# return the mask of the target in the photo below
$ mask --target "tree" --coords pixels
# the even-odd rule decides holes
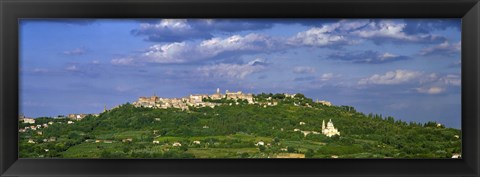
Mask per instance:
[[[302,94],[300,93],[296,93],[298,94],[295,94],[294,98],[303,99],[306,97]]]
[[[264,152],[266,149],[266,147],[262,145],[257,146],[259,147],[259,151],[262,152]]]
[[[305,157],[308,158],[312,158],[314,155],[314,151],[312,149],[308,149],[306,153],[305,152]]]
[[[294,148],[290,146],[288,147],[287,148],[287,152],[292,153],[296,151],[295,148]]]

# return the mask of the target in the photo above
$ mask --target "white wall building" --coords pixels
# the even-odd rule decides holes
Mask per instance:
[[[23,121],[24,123],[35,124],[35,119],[31,118],[24,118]]]
[[[255,146],[264,146],[265,143],[262,141],[260,141],[256,143]]]
[[[334,127],[333,123],[330,118],[328,124],[327,122],[327,126],[325,126],[325,122],[323,119],[322,126],[322,134],[327,135],[325,136],[331,137],[335,135],[340,135],[340,132]]]
[[[177,147],[182,146],[182,144],[178,142],[174,142],[172,145],[172,146]]]

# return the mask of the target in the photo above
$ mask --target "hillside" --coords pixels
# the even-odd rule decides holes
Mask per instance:
[[[286,97],[282,94],[260,94],[254,96],[258,104],[247,104],[246,100],[204,100],[223,104],[213,108],[207,107],[198,108],[194,107],[184,110],[174,108],[160,109],[137,107],[127,103],[116,108],[102,113],[97,117],[91,115],[67,125],[67,119],[37,118],[37,124],[53,122],[48,128],[20,133],[20,158],[50,157],[65,158],[264,158],[287,157],[330,158],[451,158],[453,154],[461,153],[461,130],[446,128],[434,122],[423,124],[396,120],[392,117],[384,117],[380,115],[359,113],[351,106],[329,106],[316,102],[299,94],[292,98]],[[341,134],[329,137],[311,132],[321,132],[322,122],[332,121]],[[22,122],[20,127],[27,126]],[[310,133],[305,136],[305,131]]]

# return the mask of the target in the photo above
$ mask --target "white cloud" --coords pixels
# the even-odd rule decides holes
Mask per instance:
[[[423,84],[423,86],[416,88],[415,88],[417,92],[421,93],[430,94],[438,94],[442,93],[446,91],[448,86],[460,86],[461,84],[461,80],[460,75],[454,74],[447,74],[447,75],[440,77],[436,76],[435,74],[435,77],[431,77],[427,84]],[[430,74],[430,76],[434,75]]]
[[[332,79],[336,77],[338,76],[336,76],[332,73],[325,73],[321,75],[320,80],[325,81],[331,80]]]
[[[247,76],[253,73],[259,72],[265,69],[266,68],[262,65],[258,65],[257,63],[263,61],[263,60],[256,59],[245,64],[227,64],[223,63],[209,66],[206,66],[198,68],[198,71],[204,76],[211,78],[226,78],[243,79]]]
[[[160,33],[165,31],[166,29],[170,32],[176,32],[178,33],[183,32],[187,32],[193,28],[188,24],[186,19],[163,19],[159,21],[160,22],[154,24],[150,23],[144,23],[140,24],[138,31],[147,31],[158,32]]]
[[[294,45],[299,45],[312,46],[319,47],[333,45],[331,44],[346,43],[347,39],[342,35],[341,35],[334,33],[334,30],[338,28],[341,25],[338,23],[333,23],[335,24],[331,24],[325,25],[321,27],[314,27],[306,31],[300,32],[295,35],[297,36],[291,37],[288,41],[288,43]]]
[[[451,67],[461,67],[461,59],[458,60],[453,62],[448,66]]]
[[[438,81],[439,77],[438,74],[434,73],[429,73],[431,74],[423,74],[421,78],[419,79],[419,83],[422,84],[429,83],[433,82]]]
[[[449,74],[445,76],[441,78],[440,77],[440,81],[447,85],[460,86],[461,84],[461,80],[460,75],[453,74]]]
[[[160,42],[180,42],[186,40],[197,39],[202,38],[200,39],[210,38],[211,36],[210,31],[204,31],[194,28],[190,25],[186,19],[163,19],[156,23],[144,23],[140,24],[139,28],[132,30],[132,34],[139,36],[145,36],[145,40],[149,41]]]
[[[379,56],[380,60],[383,61],[398,57],[398,55],[393,54],[386,52],[387,53],[383,53],[383,54]]]
[[[67,71],[79,71],[79,68],[75,65],[71,65],[65,68]]]
[[[389,71],[382,75],[376,74],[370,77],[362,79],[358,82],[358,84],[363,85],[369,84],[388,85],[392,85],[404,83],[412,81],[419,78],[422,74],[421,72],[405,70],[398,70],[394,71]]]
[[[113,64],[122,65],[126,65],[138,62],[167,63],[186,63],[211,59],[228,54],[229,56],[256,53],[266,53],[279,51],[283,51],[287,49],[305,46],[320,47],[331,47],[343,44],[351,45],[356,44],[363,38],[391,38],[410,41],[421,41],[432,36],[421,34],[425,36],[417,35],[409,35],[403,31],[407,24],[396,21],[382,20],[378,21],[370,20],[342,20],[317,27],[313,27],[305,31],[300,32],[291,37],[283,38],[277,38],[255,33],[251,33],[244,35],[234,35],[226,37],[202,37],[203,41],[187,40],[189,36],[180,32],[187,31],[189,35],[199,35],[193,34],[192,30],[198,28],[194,25],[207,25],[215,21],[209,20],[205,20],[190,24],[186,19],[165,19],[156,24],[146,23],[141,25],[137,32],[148,32],[152,38],[159,38],[154,40],[159,40],[168,43],[162,43],[150,46],[143,54],[134,56],[135,60],[127,58],[125,59],[115,59],[110,62]],[[375,61],[357,61],[362,62],[381,63],[405,59],[409,57],[396,55],[391,53],[379,53]],[[158,34],[164,34],[160,36],[154,36]],[[166,39],[169,35],[172,39]],[[151,28],[154,32],[149,31]]]
[[[431,87],[426,87],[426,88],[424,87],[416,88],[417,92],[421,93],[430,94],[437,94],[442,93],[446,90],[445,89],[437,86],[433,86]]]
[[[460,54],[461,48],[461,42],[454,43],[452,44],[447,41],[446,41],[442,43],[434,46],[422,49],[419,53],[421,55],[445,55]]]
[[[376,22],[372,22],[368,25],[367,29],[355,31],[353,33],[358,35],[358,36],[367,38],[376,37],[386,37],[402,39],[411,40],[415,40],[414,36],[409,36],[404,33],[403,30],[405,28],[406,24],[399,24],[388,21],[381,21],[377,23]]]
[[[315,71],[315,68],[306,66],[296,66],[298,67],[294,67],[293,72],[296,73],[300,74],[311,73],[315,73],[316,69]]]
[[[356,30],[360,28],[364,27],[369,24],[370,24],[371,20],[367,19],[356,19],[352,20],[342,20],[337,23],[339,23],[338,28],[343,31],[347,31]]]
[[[206,57],[199,54],[197,50],[191,45],[184,42],[177,42],[173,43],[152,45],[143,55],[149,62],[160,63],[184,63],[190,60],[198,60]]]
[[[111,64],[116,65],[132,65],[134,62],[134,58],[130,57],[125,57],[127,58],[116,58],[111,60]]]
[[[49,70],[44,68],[34,68],[32,71],[35,73],[45,73],[49,72]]]
[[[328,56],[329,59],[348,61],[355,63],[377,64],[380,64],[389,62],[393,62],[397,61],[410,59],[410,57],[406,56],[398,55],[387,52],[383,53],[375,51],[369,50],[365,50],[367,51],[355,52],[337,52]]]
[[[143,24],[139,27],[142,28],[147,28],[151,27],[156,28],[168,28],[172,30],[190,30],[191,28],[192,27],[188,24],[186,19],[163,19],[159,22],[161,23],[151,25],[149,24]]]
[[[66,55],[74,56],[75,55],[82,55],[86,53],[85,49],[81,48],[77,48],[72,50],[66,51],[64,51],[63,54]]]
[[[267,52],[277,50],[279,50],[280,46],[275,40],[266,36],[252,33],[244,36],[236,35],[224,38],[214,38],[202,41],[200,43],[184,42],[177,42],[162,44],[157,44],[150,47],[140,56],[127,58],[115,59],[111,61],[112,64],[123,65],[129,65],[138,62],[167,63],[185,63],[210,59],[225,53],[248,53]]]
[[[267,63],[265,59],[261,58],[257,58],[248,62],[248,65],[254,66],[261,65],[259,66],[263,66],[267,65]]]
[[[333,46],[337,44],[347,44],[351,45],[360,43],[363,39],[367,39],[371,40],[377,44],[388,41],[419,42],[434,42],[445,41],[444,37],[424,33],[410,34],[406,32],[407,23],[399,20],[374,20],[364,19],[362,20],[343,20],[333,23],[325,24],[319,27],[314,27],[302,32],[297,33],[296,35],[288,39],[288,44],[296,46],[302,46],[300,45],[318,47]]]
[[[417,42],[434,41],[442,38],[441,37],[428,34],[407,34],[405,31],[407,24],[392,20],[382,20],[378,21],[371,21],[369,24],[362,28],[351,32],[350,33],[363,38],[372,39],[383,39],[387,38],[390,39],[394,39],[402,41]]]
[[[275,44],[275,42],[272,38],[259,34],[251,33],[245,36],[235,35],[231,36],[227,38],[214,38],[204,41],[199,44],[198,49],[200,52],[207,56],[215,56],[221,53],[229,51],[248,51],[267,52],[276,48],[278,44]]]
[[[370,77],[365,78],[358,81],[358,85],[389,85],[408,84],[407,87],[399,86],[398,88],[402,89],[413,90],[419,93],[428,94],[434,95],[446,92],[451,86],[461,86],[461,80],[460,76],[456,74],[452,74],[440,75],[436,73],[427,73],[415,71],[401,70],[397,70],[395,71],[390,71],[383,74],[376,74]]]
[[[261,21],[242,20],[240,19],[235,20],[227,19],[164,19],[160,21],[156,20],[145,20],[138,28],[131,31],[135,36],[144,36],[146,40],[156,42],[173,42],[192,41],[198,39],[211,39],[214,35],[214,34],[226,32],[228,33],[249,30],[247,31],[255,30],[268,29],[272,27],[274,23],[265,23]]]
[[[383,42],[387,39],[392,39],[400,41],[415,42],[429,42],[445,40],[443,37],[427,34],[410,34],[406,32],[407,23],[397,20],[372,20],[364,19],[362,20],[341,20],[335,23],[326,24],[319,27],[314,27],[302,32],[297,33],[294,37],[289,38],[288,43],[292,45],[300,45],[320,47],[329,46],[337,44],[358,44],[363,39],[369,39],[377,43]]]

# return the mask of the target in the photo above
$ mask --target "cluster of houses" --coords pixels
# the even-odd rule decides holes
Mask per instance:
[[[66,117],[62,116],[53,117],[56,119],[63,119],[68,118],[67,124],[72,124],[76,121],[82,120],[84,118],[89,115],[98,116],[100,115],[96,114],[86,114],[80,113],[82,114],[68,114]],[[55,123],[51,121],[47,123],[49,124],[47,126],[47,124],[32,126],[28,126],[18,130],[20,131],[18,132],[24,132],[27,130],[32,129],[30,130],[35,130],[42,127],[46,128],[49,125],[51,125]],[[36,122],[34,118],[29,118],[23,115],[20,115],[19,117],[19,121],[24,123],[33,124]],[[74,121],[70,121],[73,120],[75,120]]]
[[[38,130],[42,128],[47,128],[50,126],[48,125],[52,125],[56,122],[50,121],[47,123],[34,125],[28,126],[23,127],[25,128],[20,128],[18,132],[23,133],[29,130],[37,131]],[[24,115],[20,115],[19,117],[19,121],[25,123],[30,124],[34,124],[36,123],[35,119],[26,117]],[[86,114],[80,114],[83,116],[72,116],[75,114],[70,114],[68,117],[68,118],[73,117],[70,119],[76,120],[80,120],[86,116]],[[75,122],[71,121],[67,121],[67,124],[72,124]],[[40,133],[42,132],[38,132],[36,133]]]
[[[219,88],[217,88],[216,92],[210,95],[206,94],[192,94],[186,97],[180,98],[164,98],[158,97],[154,94],[153,96],[149,97],[139,97],[139,99],[132,104],[137,107],[159,108],[163,109],[170,108],[179,108],[183,110],[188,110],[188,106],[199,107],[214,107],[221,104],[216,102],[205,101],[205,99],[214,100],[226,99],[238,101],[239,100],[246,100],[250,104],[259,104],[264,106],[262,107],[270,106],[274,106],[278,105],[278,102],[272,100],[271,96],[267,100],[271,101],[259,103],[254,100],[253,94],[249,93],[242,93],[242,91],[233,92],[225,91],[225,95],[221,93]],[[331,106],[331,102],[326,101],[322,100],[317,100],[316,103]],[[297,94],[292,94],[284,93],[285,96],[292,98]]]
[[[24,133],[30,130],[35,131],[37,135],[43,135],[43,132],[39,130],[45,128],[47,128],[56,123],[53,121],[49,121],[48,123],[26,126],[18,130],[20,133]],[[65,122],[68,124],[74,124],[74,121],[71,120],[73,120],[77,121],[82,119],[88,115],[91,115],[89,114],[70,114],[66,117],[62,116],[55,118],[61,119],[65,118],[72,119]],[[36,120],[32,118],[29,118],[23,115],[19,115],[19,121],[24,123],[31,124],[35,124]],[[47,138],[43,139],[43,142],[54,142],[56,141],[56,137],[49,137],[51,138]],[[30,139],[26,142],[32,144],[39,143],[32,139]],[[59,123],[63,123],[61,122],[56,122]]]
[[[210,95],[206,94],[192,94],[186,97],[180,98],[165,98],[157,97],[154,93],[154,96],[148,97],[141,97],[132,104],[137,107],[160,108],[164,109],[169,108],[179,108],[183,110],[187,110],[189,106],[198,107],[215,107],[221,103],[207,102],[203,99],[219,100],[224,98],[228,99],[237,100],[247,100],[248,104],[253,104],[254,102],[253,98],[253,94],[250,93],[246,94],[240,91],[234,92],[225,91],[225,94],[220,93],[220,89],[218,87],[215,93]]]
[[[29,130],[35,131],[37,134],[38,135],[43,135],[43,132],[39,130],[43,128],[48,128],[49,126],[54,124],[54,122],[50,121],[50,122],[42,124],[33,125],[29,126],[25,126],[24,128],[20,128],[19,131],[21,133],[27,132]],[[22,115],[20,115],[19,118],[19,120],[25,123],[31,124],[35,124],[36,120],[32,118],[28,118]],[[48,138],[43,139],[43,142],[52,142],[56,141],[56,137],[49,137],[51,138],[46,139]],[[33,144],[38,143],[31,139],[30,139],[26,142],[29,143]]]
[[[51,138],[46,139],[48,138],[46,138],[41,141],[46,142],[55,142],[56,141],[56,137],[49,137]],[[36,140],[30,139],[26,142],[31,144],[35,144],[38,143],[34,141]]]
[[[29,130],[31,130],[35,131],[39,130],[43,128],[48,128],[48,126],[54,124],[54,122],[48,122],[48,124],[42,124],[27,126],[23,128],[20,128],[19,131],[21,133],[23,133]]]

